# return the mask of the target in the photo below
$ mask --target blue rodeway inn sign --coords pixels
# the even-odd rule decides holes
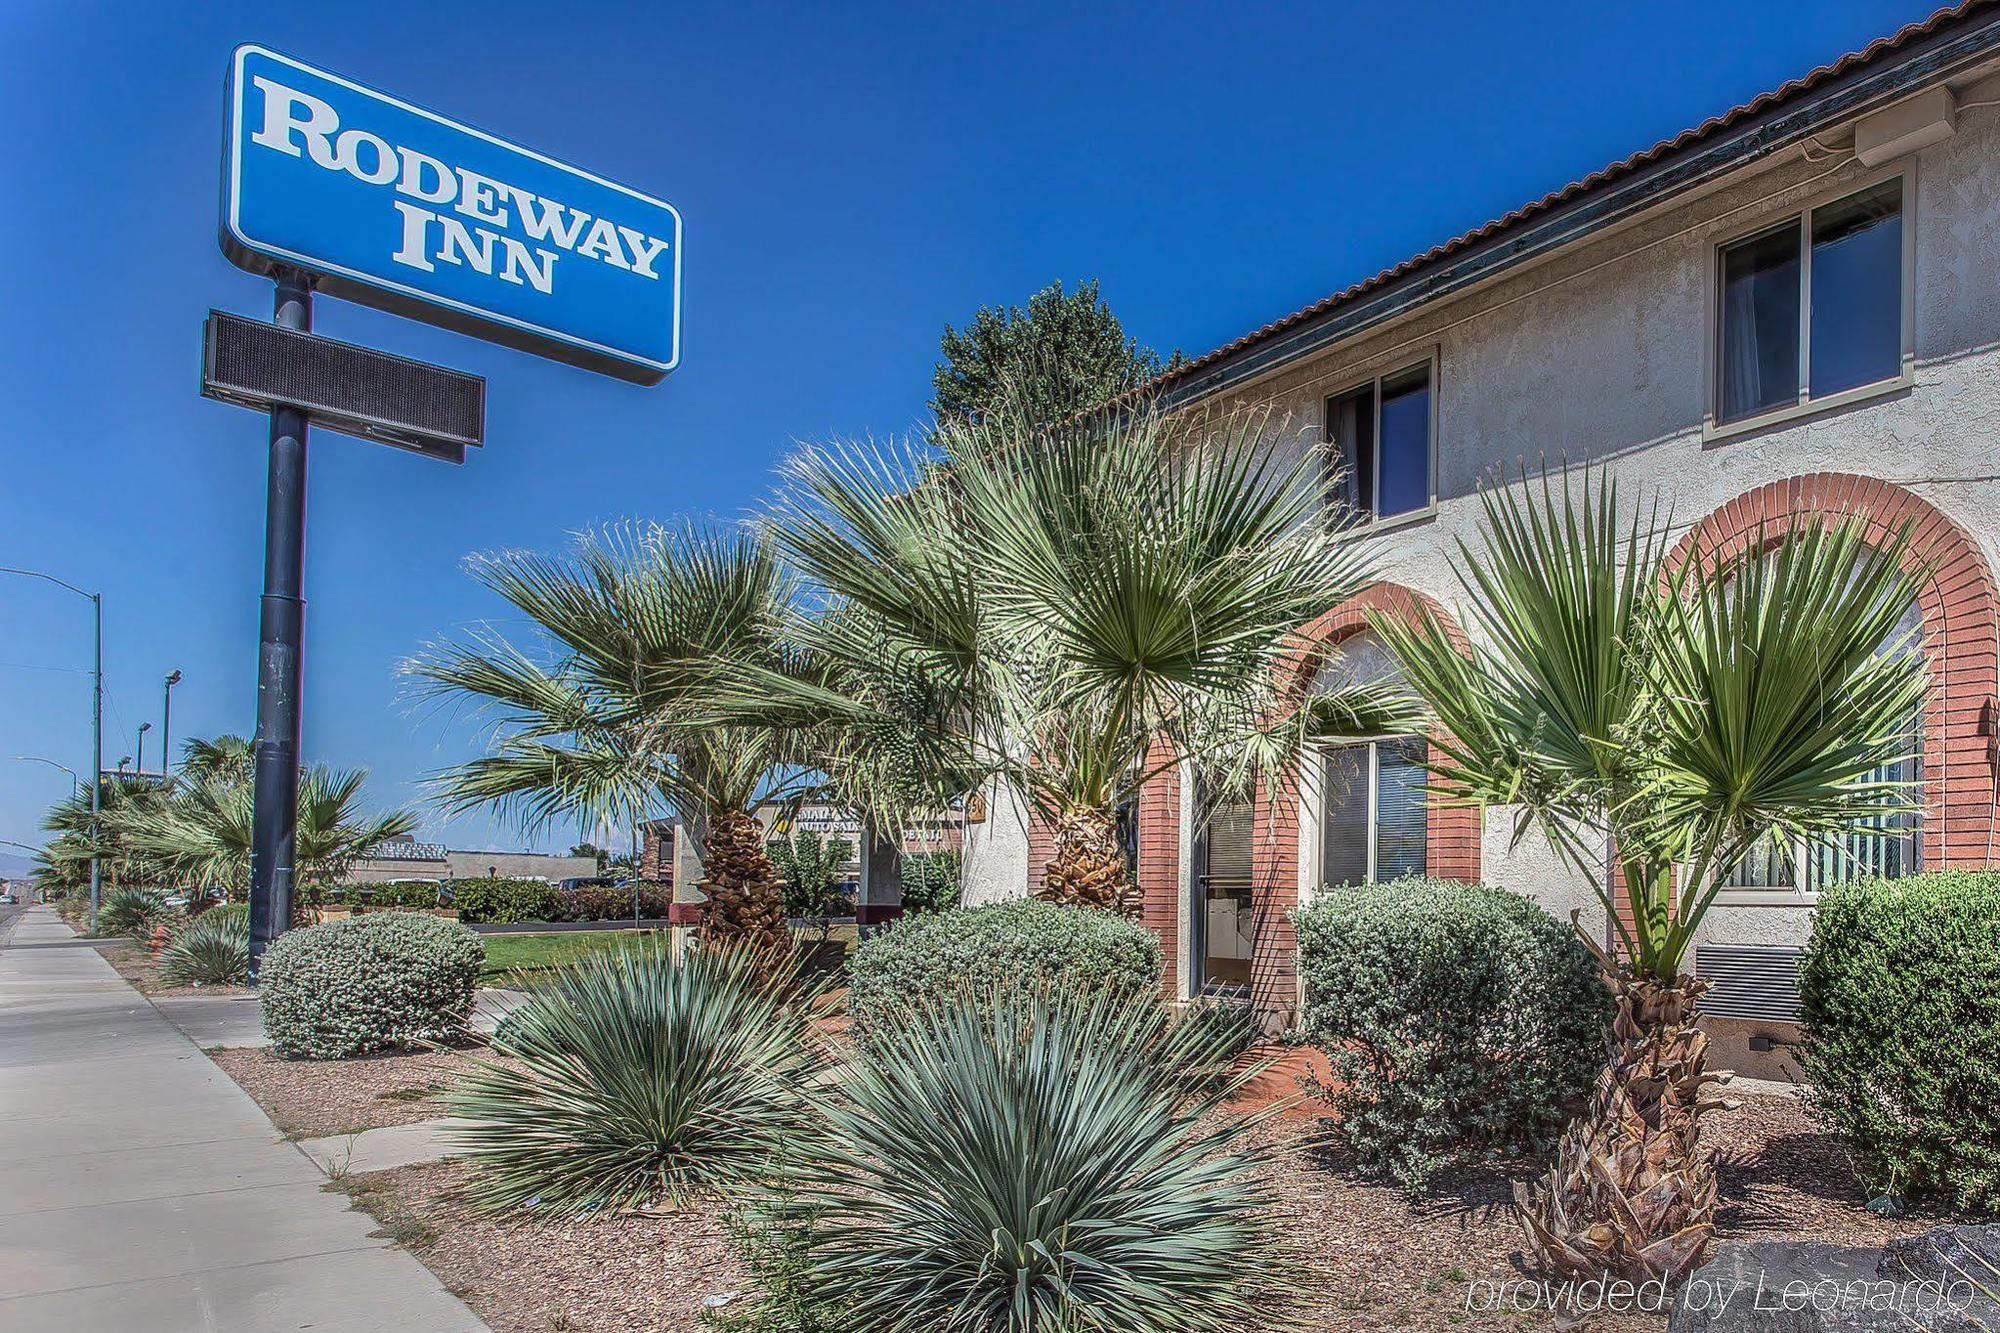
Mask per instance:
[[[681,219],[669,204],[259,46],[245,44],[232,56],[221,243],[232,262],[259,274],[290,265],[315,274],[319,290],[644,384],[658,383],[679,358]]]

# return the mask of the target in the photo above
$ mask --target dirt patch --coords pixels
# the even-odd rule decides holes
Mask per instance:
[[[1529,1164],[1501,1164],[1446,1174],[1419,1199],[1353,1177],[1318,1125],[1284,1119],[1267,1130],[1273,1161],[1268,1176],[1294,1219],[1307,1275],[1319,1288],[1299,1328],[1348,1330],[1518,1329],[1552,1322],[1547,1314],[1482,1308],[1495,1296],[1494,1282],[1531,1276],[1511,1208],[1513,1182],[1540,1176]],[[1876,1244],[1938,1224],[1940,1219],[1887,1219],[1873,1215],[1837,1141],[1818,1132],[1792,1096],[1751,1095],[1735,1110],[1712,1112],[1704,1126],[1721,1159],[1718,1239],[1817,1239],[1845,1245]],[[1619,1333],[1664,1328],[1665,1315],[1603,1316],[1581,1326]]]
[[[333,1061],[285,1060],[263,1048],[219,1048],[207,1054],[253,1097],[285,1134],[299,1138],[313,1138],[432,1119],[446,1114],[438,1097],[458,1078],[470,1071],[477,1053],[452,1050],[380,1055]]]
[[[453,1162],[354,1176],[340,1185],[363,1208],[383,1222],[383,1234],[407,1246],[497,1333],[546,1333],[550,1330],[656,1330],[685,1333],[700,1329],[704,1298],[741,1294],[741,1267],[721,1220],[712,1211],[576,1222],[544,1221],[525,1216],[496,1220],[475,1211],[454,1196],[467,1168]]]
[[[162,998],[197,996],[224,998],[250,995],[255,992],[241,986],[169,986],[159,980],[157,954],[129,938],[105,941],[94,946],[119,975],[149,997]]]

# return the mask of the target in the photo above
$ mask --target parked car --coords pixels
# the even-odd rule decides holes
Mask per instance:
[[[559,887],[566,892],[572,892],[583,888],[620,887],[630,882],[609,877],[573,877],[560,880]]]
[[[0,905],[18,905],[19,900],[18,895],[10,891],[8,892],[0,893]]]

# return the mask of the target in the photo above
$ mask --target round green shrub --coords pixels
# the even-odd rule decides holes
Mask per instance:
[[[243,985],[249,980],[249,915],[247,907],[232,906],[212,908],[187,921],[171,938],[160,954],[160,979],[171,986]]]
[[[149,932],[153,921],[167,911],[164,895],[155,890],[138,888],[120,888],[103,899],[98,913],[98,932],[103,935],[143,935]]]
[[[1329,890],[1295,915],[1305,999],[1301,1026],[1304,1039],[1328,1055],[1338,1086],[1321,1090],[1339,1114],[1337,1131],[1362,1171],[1417,1192],[1442,1167],[1490,1151],[1539,1151],[1555,1138],[1602,1065],[1610,1002],[1595,961],[1573,932],[1523,896],[1492,887],[1406,878],[1392,883]]]
[[[1845,1140],[1869,1189],[1981,1213],[2000,1212],[2000,872],[1955,870],[1892,880],[1869,879],[1829,886],[1820,897],[1801,974],[1801,1018],[1808,1038],[1801,1057],[1811,1110],[1822,1125]]]
[[[424,914],[387,912],[330,921],[281,935],[265,954],[259,976],[263,1024],[276,1052],[291,1058],[336,1059],[383,1050],[405,1049],[463,1033],[485,955],[477,935],[457,923]]]
[[[453,904],[462,922],[488,924],[510,924],[562,920],[563,898],[559,887],[540,880],[498,878],[459,879],[452,884]]]
[[[1053,989],[1120,994],[1158,994],[1162,981],[1162,957],[1158,940],[1144,928],[1112,913],[1027,899],[958,909],[903,920],[856,947],[850,966],[849,1009],[858,1031],[864,1036],[891,1012],[915,1004],[927,1004],[959,990],[993,992]]]

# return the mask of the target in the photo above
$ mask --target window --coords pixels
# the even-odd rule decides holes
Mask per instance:
[[[1199,994],[1247,994],[1255,951],[1254,839],[1255,807],[1249,797],[1239,793],[1203,794],[1200,805],[1204,813],[1197,836],[1195,862],[1197,873],[1191,925],[1194,945],[1193,970]]]
[[[1897,380],[1902,376],[1905,342],[1904,180],[1899,176],[1811,210],[1719,248],[1715,420],[1727,424],[1824,401],[1846,392]]]
[[[1319,885],[1330,886],[1426,874],[1428,814],[1424,741],[1415,737],[1385,737],[1336,742],[1319,751],[1318,809],[1306,808],[1301,817],[1318,827]],[[1318,695],[1361,686],[1401,687],[1402,671],[1388,645],[1372,630],[1363,630],[1346,637],[1317,673],[1310,689]]]
[[[1321,793],[1324,802],[1320,844],[1320,883],[1324,886],[1383,881],[1425,874],[1428,806],[1423,766],[1424,744],[1420,738],[1402,737],[1331,746],[1322,753]]]
[[[1328,399],[1326,425],[1339,473],[1334,493],[1350,513],[1362,518],[1386,518],[1427,509],[1433,502],[1433,449],[1432,368],[1428,361],[1379,378]]]
[[[1732,888],[1796,890],[1817,896],[1827,885],[1865,877],[1896,878],[1917,873],[1920,868],[1915,812],[1867,820],[1834,841],[1818,843],[1801,840],[1787,845],[1767,836],[1724,881]],[[1869,780],[1905,783],[1914,788],[1921,780],[1921,762],[1915,755],[1871,771]]]
[[[1895,878],[1918,873],[1920,866],[1917,813],[1910,812],[1865,820],[1835,840],[1782,842],[1772,836],[1762,839],[1724,881],[1732,888],[1791,890],[1815,896],[1830,884],[1863,877]],[[1920,745],[1912,745],[1915,753],[1871,771],[1868,780],[1906,784],[1915,797],[1922,781]],[[1921,610],[1912,603],[1890,635],[1883,650],[1906,654],[1920,651]],[[1922,721],[1913,718],[1912,735],[1918,734]]]

